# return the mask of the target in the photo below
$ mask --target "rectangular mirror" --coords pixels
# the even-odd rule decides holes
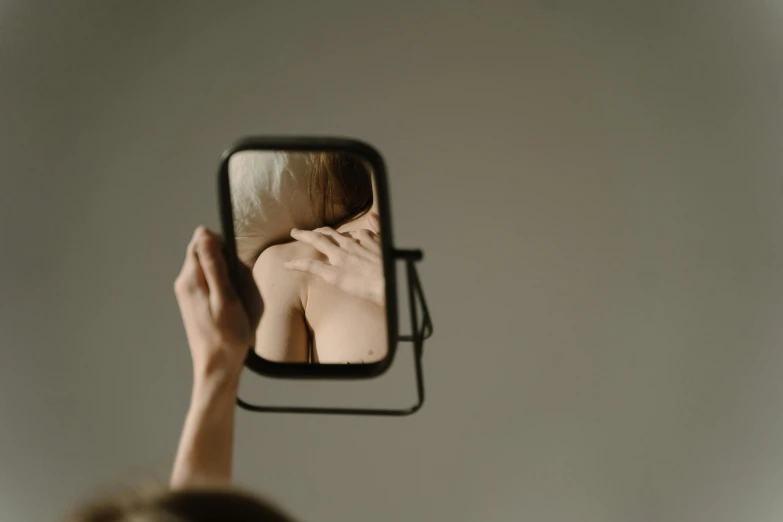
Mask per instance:
[[[334,139],[246,140],[224,154],[221,164],[220,186],[222,219],[231,276],[241,296],[258,294],[263,310],[247,361],[248,367],[267,376],[371,376],[381,374],[390,364],[394,349],[393,334],[396,322],[395,298],[387,296],[393,274],[388,206],[383,162],[376,150],[358,142]]]

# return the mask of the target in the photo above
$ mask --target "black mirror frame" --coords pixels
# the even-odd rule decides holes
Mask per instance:
[[[245,363],[247,368],[263,376],[281,378],[330,379],[360,379],[380,376],[388,370],[395,356],[398,341],[412,342],[414,346],[418,396],[417,404],[405,409],[369,409],[269,406],[250,405],[237,397],[237,404],[244,409],[259,412],[376,415],[408,415],[420,410],[424,400],[424,391],[422,365],[423,341],[432,334],[432,324],[415,265],[424,256],[420,250],[398,250],[393,247],[390,204],[385,165],[381,155],[373,146],[354,139],[327,137],[248,137],[240,140],[221,156],[218,178],[218,201],[224,239],[224,250],[232,283],[239,290],[239,262],[236,250],[228,170],[229,157],[238,152],[254,150],[338,151],[352,153],[364,159],[372,167],[379,203],[378,207],[382,233],[381,242],[385,279],[388,349],[387,357],[376,363],[359,365],[341,364],[324,364],[278,363],[264,360],[250,347]],[[400,259],[406,263],[412,331],[411,335],[399,335],[396,264]],[[419,327],[419,306],[422,314],[422,325]]]

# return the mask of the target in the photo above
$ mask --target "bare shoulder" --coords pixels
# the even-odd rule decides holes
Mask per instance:
[[[259,285],[272,283],[276,285],[288,285],[302,286],[306,281],[308,275],[284,268],[285,262],[295,259],[320,259],[321,254],[314,247],[299,241],[275,245],[267,248],[260,254],[253,267],[253,276]]]
[[[270,269],[276,266],[281,266],[284,262],[295,259],[300,259],[304,258],[313,259],[319,258],[320,254],[317,250],[308,244],[298,241],[270,246],[263,251],[259,256],[254,266],[254,273],[257,269]]]

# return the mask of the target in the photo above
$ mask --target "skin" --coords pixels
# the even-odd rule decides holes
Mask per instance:
[[[270,304],[264,311],[256,284],[249,284],[253,275],[241,268],[240,278],[246,293],[237,296],[232,287],[223,255],[221,238],[203,227],[198,227],[187,248],[183,265],[173,287],[180,310],[192,359],[193,381],[190,403],[180,439],[170,481],[173,490],[209,486],[227,486],[231,485],[235,415],[235,403],[248,346],[252,344],[261,323],[261,317],[272,317],[281,310],[296,310],[296,300],[283,301],[286,306],[276,307],[272,296],[268,296]],[[290,278],[267,288],[285,295],[297,296],[302,287],[313,292],[312,298],[336,300],[335,310],[350,313],[349,304],[353,298],[365,308],[376,306],[382,316],[382,296],[369,296],[365,291],[373,277],[345,277],[369,272],[360,269],[378,265],[378,254],[371,254],[373,247],[365,239],[377,242],[377,237],[362,235],[366,244],[362,247],[360,238],[356,244],[342,248],[343,254],[337,256],[332,250],[332,263],[328,256],[312,254],[315,248],[308,243],[317,232],[299,236],[303,239],[292,244],[290,257],[294,262],[293,269],[277,264]],[[323,266],[307,262],[303,264],[301,260],[320,261],[332,267],[331,273],[341,276],[336,279],[326,276],[332,283],[325,281]],[[365,226],[377,227],[377,222],[355,223],[341,232],[349,235]],[[336,320],[327,314],[328,308],[322,303],[320,320]],[[329,285],[314,290],[302,283]],[[377,333],[368,331],[368,340]],[[355,327],[344,332],[356,333]],[[325,292],[323,296],[314,295],[321,291]],[[346,294],[338,298],[337,291]]]
[[[247,348],[251,343],[261,315],[260,300],[255,285],[246,284],[247,294],[239,296],[233,290],[228,277],[226,264],[222,255],[220,238],[205,228],[199,226],[188,246],[183,267],[175,282],[174,289],[181,313],[193,364],[193,385],[190,405],[181,436],[171,478],[172,488],[183,488],[202,485],[229,485],[231,481],[234,429],[235,401]],[[243,273],[239,276],[249,281],[250,273]]]
[[[335,230],[327,227],[311,231],[292,230],[294,242],[270,247],[263,252],[254,266],[253,276],[267,305],[256,334],[255,345],[258,354],[268,360],[279,362],[366,363],[380,361],[386,354],[387,345],[382,264],[377,213],[371,212],[345,224]]]

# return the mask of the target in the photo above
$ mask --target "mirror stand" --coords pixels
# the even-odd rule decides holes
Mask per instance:
[[[432,335],[433,329],[431,318],[422,286],[416,268],[416,263],[423,259],[423,251],[416,250],[394,250],[393,257],[395,261],[404,261],[406,268],[406,272],[412,333],[408,335],[397,335],[397,341],[404,342],[409,342],[413,344],[418,401],[410,407],[398,409],[346,408],[269,406],[249,404],[237,396],[237,405],[243,409],[255,412],[317,414],[384,416],[406,416],[415,413],[422,407],[424,400],[424,383],[422,366],[423,350],[424,341]],[[420,313],[422,318],[421,326],[418,326]]]

